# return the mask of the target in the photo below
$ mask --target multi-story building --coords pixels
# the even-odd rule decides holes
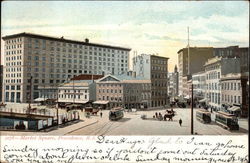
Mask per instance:
[[[227,58],[215,57],[210,59],[205,63],[204,68],[205,66],[206,82],[206,93],[207,105],[215,110],[220,110],[221,106],[221,75],[224,75],[230,73],[239,73],[240,71],[240,59],[238,58]]]
[[[178,83],[179,85],[178,78],[178,73],[177,66],[175,66],[174,72],[170,73],[168,73],[168,95],[169,97],[173,97],[178,96]]]
[[[118,106],[122,106],[126,108],[145,108],[150,107],[151,103],[151,84],[150,80],[140,77],[135,77],[124,75],[115,76],[109,75],[107,75],[102,78],[96,81],[96,96],[95,100],[105,102],[103,101],[107,101],[110,108]]]
[[[208,59],[213,57],[213,48],[211,47],[190,47],[188,50],[188,48],[184,48],[178,51],[178,60],[179,78],[179,95],[186,96],[187,94],[185,93],[184,95],[183,90],[187,88],[183,87],[188,83],[183,83],[188,79],[186,78],[191,78],[190,76],[188,77],[185,76],[191,75],[195,73],[197,73],[201,71],[204,71],[204,67],[203,66],[207,60]],[[189,49],[189,54],[188,56],[188,51]]]
[[[0,102],[4,102],[2,100],[2,94],[3,80],[3,65],[0,64]]]
[[[45,101],[50,100],[57,101],[60,103],[74,103],[72,102],[79,103],[84,103],[85,100],[86,102],[85,94],[83,93],[86,93],[87,99],[87,101],[89,101],[91,94],[92,96],[93,90],[92,93],[89,87],[94,81],[103,77],[103,75],[95,75],[83,74],[73,77],[71,80],[64,83],[58,85],[52,86],[39,87],[39,98],[38,98],[33,101]]]
[[[240,58],[240,63],[241,73],[245,74],[245,76],[248,75],[249,71],[249,57],[248,53],[249,51],[249,47],[230,46],[228,47],[214,48],[213,51],[214,56],[216,56],[226,58]]]
[[[203,71],[196,73],[192,74],[192,78],[193,90],[193,97],[198,100],[202,100],[205,99],[206,87],[206,78],[205,71]]]
[[[5,59],[3,80],[4,86],[3,90],[4,94],[4,101],[9,102],[28,102],[31,96],[31,101],[39,96],[38,86],[53,86],[56,84],[62,83],[66,80],[81,74],[101,74],[105,73],[120,74],[127,72],[128,68],[129,54],[130,49],[126,48],[100,44],[90,43],[88,39],[84,41],[70,40],[63,37],[59,38],[35,34],[25,33],[18,33],[20,34],[9,35],[2,38],[5,42],[4,57]],[[32,87],[29,86],[32,81]]]
[[[248,92],[246,88],[247,80],[247,78],[246,78],[239,73],[230,73],[221,76],[221,102],[224,109],[234,112],[237,111],[241,112],[242,116],[247,116],[248,110],[248,101],[247,97]]]
[[[134,70],[138,76],[141,76],[147,79],[151,80],[151,96],[152,94],[151,105],[152,107],[156,107],[166,105],[169,97],[168,96],[168,85],[167,87],[168,79],[168,60],[169,58],[153,55],[142,54],[133,58]]]
[[[66,83],[58,87],[58,103],[75,103],[84,104],[88,102],[89,102],[90,93],[89,89],[89,85],[94,81],[90,80],[84,80],[86,81],[77,80],[75,81],[73,80],[68,83]]]

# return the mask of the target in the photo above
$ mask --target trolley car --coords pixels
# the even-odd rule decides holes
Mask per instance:
[[[239,130],[238,120],[236,116],[235,115],[224,112],[219,111],[219,112],[216,113],[215,122],[219,125],[229,130]]]
[[[196,119],[202,122],[203,123],[211,123],[211,113],[206,110],[202,109],[200,109],[196,111]]]
[[[113,121],[114,120],[118,120],[122,118],[123,118],[124,114],[123,112],[123,108],[121,107],[115,107],[117,108],[112,108],[109,113],[109,120]]]

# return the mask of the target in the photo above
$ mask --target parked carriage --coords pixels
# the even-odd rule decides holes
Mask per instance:
[[[85,114],[93,115],[97,115],[97,113],[98,113],[100,109],[98,108],[89,107],[85,107],[84,111],[85,109]]]
[[[216,113],[215,122],[219,125],[229,130],[239,130],[238,120],[236,116],[235,115],[224,112],[219,111],[219,112]]]
[[[109,113],[109,120],[118,120],[122,118],[123,118],[124,114],[123,112],[123,108],[121,107],[115,107],[117,108],[112,108]]]
[[[196,111],[196,119],[203,123],[211,123],[211,113],[204,109],[200,109]]]

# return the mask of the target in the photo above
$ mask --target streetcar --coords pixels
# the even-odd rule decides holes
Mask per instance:
[[[202,122],[203,123],[211,123],[211,113],[208,111],[204,109],[200,109],[196,111],[196,119]]]
[[[216,113],[215,120],[216,123],[224,128],[228,129],[229,130],[239,130],[238,120],[236,116],[235,115],[224,112],[219,111]]]
[[[109,120],[113,121],[114,120],[118,120],[122,118],[123,118],[124,114],[123,112],[123,108],[121,107],[115,107],[117,108],[112,108],[109,113]]]

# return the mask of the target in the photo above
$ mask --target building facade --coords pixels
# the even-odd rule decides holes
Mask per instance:
[[[136,78],[124,75],[122,76],[116,76],[108,75],[96,81],[96,100],[99,101],[108,101],[109,103],[109,107],[111,108],[113,107],[122,106],[126,108],[145,108],[150,107],[151,103],[151,84],[150,80],[147,80],[143,78],[136,77]]]
[[[208,59],[213,57],[213,48],[211,47],[190,47],[189,50],[189,56],[188,53],[188,48],[184,48],[178,51],[178,60],[179,78],[179,95],[184,96],[183,90],[186,88],[183,86],[187,84],[182,81],[186,79],[187,78],[182,78],[188,75],[192,75],[193,73],[197,73],[201,71],[204,71],[204,67],[203,66],[207,60]]]
[[[207,105],[211,108],[215,110],[220,110],[221,108],[221,76],[230,73],[239,73],[240,71],[240,62],[239,58],[229,58],[215,57],[211,59],[210,59],[205,63],[204,68],[205,66],[206,84],[206,93]]]
[[[75,76],[82,74],[99,74],[99,75],[107,73],[117,74],[121,74],[128,71],[129,53],[130,49],[126,48],[100,44],[90,43],[88,39],[84,41],[69,40],[62,37],[60,38],[35,34],[25,33],[16,34],[7,36],[2,38],[5,44],[4,51],[4,55],[5,61],[4,65],[3,78],[4,87],[3,89],[5,102],[28,102],[31,95],[31,101],[39,96],[38,86],[51,86],[62,83]],[[32,87],[29,86],[32,81]]]
[[[193,97],[198,100],[200,100],[205,99],[206,87],[206,78],[205,71],[200,71],[202,72],[194,73],[192,76],[193,92]]]
[[[247,47],[231,46],[227,47],[215,48],[213,48],[213,52],[215,57],[231,58],[240,58],[240,61],[241,73],[249,73],[249,48]]]
[[[89,88],[89,86],[92,82],[92,80],[88,81],[84,80],[86,81],[77,80],[75,81],[73,80],[68,83],[66,83],[58,87],[58,103],[73,103],[84,104],[88,102],[89,102],[90,93]]]
[[[168,93],[168,60],[169,58],[153,55],[142,54],[133,58],[134,70],[136,72],[137,76],[140,76],[145,78],[151,80],[151,93],[152,97],[151,102],[151,106],[154,107],[163,106],[167,104],[169,100]]]
[[[4,102],[2,100],[2,95],[3,95],[2,91],[3,85],[3,65],[0,64],[0,102]]]
[[[179,78],[178,73],[177,66],[175,66],[174,72],[170,73],[168,73],[168,95],[169,97],[173,97],[178,96],[178,86],[179,82],[178,81],[178,76]]]
[[[222,100],[221,102],[224,109],[229,110],[233,107],[237,109],[235,106],[237,106],[238,107],[240,112],[241,112],[241,115],[246,117],[248,112],[248,106],[249,108],[248,101],[248,97],[247,99],[248,93],[248,92],[246,88],[247,80],[249,80],[240,74],[242,73],[230,73],[221,76],[221,90]]]

